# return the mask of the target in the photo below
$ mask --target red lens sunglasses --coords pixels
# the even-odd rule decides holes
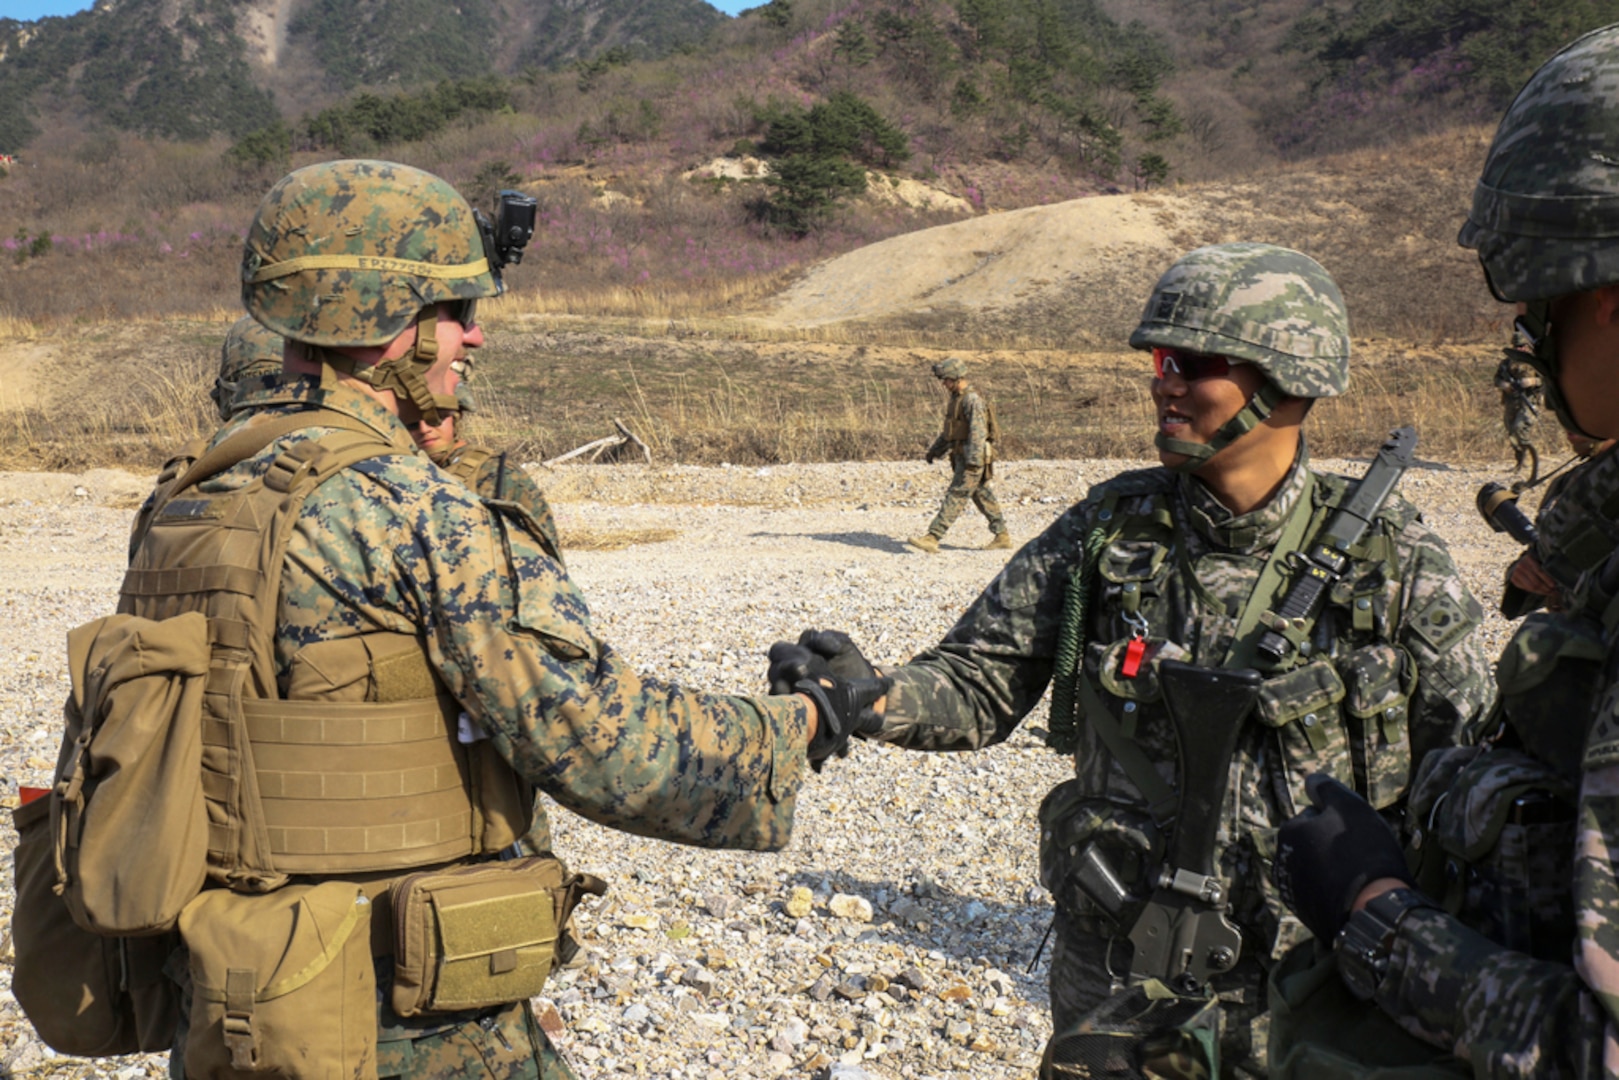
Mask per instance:
[[[1197,381],[1202,379],[1227,375],[1232,364],[1225,356],[1187,352],[1171,348],[1155,347],[1152,351],[1155,378],[1162,379],[1171,374],[1178,375],[1187,381]]]

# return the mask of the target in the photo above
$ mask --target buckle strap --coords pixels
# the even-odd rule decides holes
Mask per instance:
[[[257,1047],[253,1019],[257,986],[256,969],[232,969],[227,970],[225,993],[225,1014],[223,1020],[223,1037],[232,1059],[232,1068],[236,1070],[253,1070],[257,1065]]]

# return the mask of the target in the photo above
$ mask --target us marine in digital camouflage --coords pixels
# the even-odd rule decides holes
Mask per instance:
[[[1308,547],[1357,487],[1353,480],[1312,470],[1301,427],[1314,399],[1342,394],[1349,377],[1348,319],[1338,288],[1320,265],[1298,252],[1263,244],[1224,244],[1186,254],[1159,279],[1130,344],[1152,353],[1160,467],[1128,472],[1098,485],[1012,558],[939,644],[892,671],[878,740],[917,750],[974,750],[1005,740],[1053,684],[1052,742],[1074,756],[1076,776],[1050,792],[1041,808],[1041,878],[1057,901],[1050,979],[1054,1029],[1052,1074],[1080,1075],[1057,1050],[1086,1017],[1127,984],[1166,986],[1194,1006],[1169,1026],[1208,1022],[1211,992],[1224,1012],[1221,1076],[1265,1074],[1264,973],[1304,932],[1268,883],[1275,828],[1304,804],[1305,775],[1323,769],[1368,795],[1383,813],[1398,814],[1416,761],[1429,749],[1451,745],[1488,703],[1488,669],[1473,631],[1482,611],[1460,582],[1446,546],[1397,495],[1383,502],[1314,623],[1289,627],[1300,644],[1274,664],[1259,653],[1270,610],[1300,572],[1288,554]],[[848,678],[869,672],[857,648],[842,635],[813,632],[773,648],[771,676],[782,684],[823,666]],[[1190,1043],[1162,1042],[1163,1030],[1143,1040],[1184,1059]],[[1198,750],[1206,733],[1227,741],[1225,750]],[[1196,948],[1164,950],[1185,929]],[[1232,687],[1248,686],[1241,704],[1221,704]]]
[[[481,498],[418,455],[398,416],[406,407],[431,420],[455,382],[451,368],[484,342],[475,302],[498,293],[505,237],[482,233],[465,201],[444,181],[413,168],[379,161],[337,161],[297,170],[266,194],[248,234],[242,265],[243,301],[257,322],[289,340],[284,378],[252,385],[192,472],[152,515],[123,588],[123,611],[158,619],[200,609],[218,629],[205,714],[209,885],[179,922],[191,951],[191,983],[217,976],[219,989],[196,988],[173,1055],[175,1075],[221,1060],[256,1069],[313,1051],[286,1041],[247,961],[198,955],[207,910],[232,910],[231,927],[276,927],[277,897],[345,882],[370,903],[378,1017],[313,1000],[300,1015],[360,1024],[362,1056],[341,1066],[356,1076],[561,1077],[572,1075],[535,1022],[516,974],[549,969],[541,938],[483,940],[507,922],[472,919],[461,931],[493,950],[463,971],[451,1000],[492,1003],[456,1009],[422,988],[439,968],[417,955],[404,911],[435,910],[448,921],[453,888],[427,907],[401,908],[429,869],[487,867],[479,897],[517,903],[548,860],[495,861],[529,824],[525,793],[537,787],[580,815],[639,835],[704,846],[773,851],[787,843],[804,766],[835,754],[884,685],[825,678],[778,697],[736,697],[701,693],[646,676],[595,634],[586,602],[529,514]],[[260,580],[268,577],[269,612],[259,615]]]
[[[968,383],[966,362],[956,356],[934,364],[932,371],[950,393],[941,432],[924,455],[928,465],[940,457],[947,456],[952,467],[952,480],[940,508],[925,534],[906,541],[910,546],[929,553],[938,553],[941,540],[970,500],[982,512],[993,535],[985,550],[1009,550],[1012,546],[1000,506],[991,486],[997,432],[993,409]]]
[[[1499,665],[1501,700],[1490,744],[1470,757],[1443,754],[1423,767],[1449,796],[1438,801],[1411,874],[1397,842],[1354,795],[1317,782],[1317,806],[1283,828],[1276,871],[1302,918],[1327,939],[1339,934],[1336,960],[1347,990],[1476,1078],[1619,1076],[1619,656],[1614,641],[1619,591],[1619,459],[1611,452],[1596,458],[1559,498],[1557,524],[1587,567],[1559,613],[1528,616]],[[1539,68],[1507,109],[1486,157],[1459,242],[1476,250],[1495,298],[1516,306],[1527,361],[1541,373],[1546,396],[1564,427],[1598,441],[1619,436],[1619,76],[1619,24],[1580,37]],[[1338,1024],[1364,1023],[1345,1009]]]

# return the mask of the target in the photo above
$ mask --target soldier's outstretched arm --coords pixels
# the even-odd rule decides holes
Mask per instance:
[[[922,652],[902,667],[883,670],[895,683],[886,696],[883,731],[874,738],[913,749],[943,751],[978,749],[1004,740],[1039,702],[1050,682],[1068,572],[1081,552],[1095,504],[1083,503],[1067,512],[1014,556],[982,592],[938,645]]]
[[[586,602],[563,569],[519,523],[496,512],[491,519],[478,504],[448,506],[441,491],[430,515],[422,514],[413,550],[398,553],[427,617],[429,654],[447,686],[521,775],[568,808],[601,824],[652,837],[704,846],[772,850],[787,844],[805,761],[812,707],[800,696],[746,697],[702,693],[639,674],[631,663],[594,635]]]

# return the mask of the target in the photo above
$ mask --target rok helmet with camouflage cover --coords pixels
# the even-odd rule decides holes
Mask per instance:
[[[1502,302],[1526,304],[1516,326],[1531,349],[1518,355],[1543,375],[1543,392],[1567,430],[1583,435],[1558,384],[1559,364],[1549,309],[1554,298],[1619,283],[1619,27],[1617,23],[1577,38],[1538,69],[1508,107],[1490,147],[1458,243],[1477,252],[1492,293]]]
[[[1317,398],[1337,396],[1347,388],[1350,345],[1347,311],[1342,295],[1324,267],[1302,253],[1270,244],[1231,243],[1199,248],[1182,257],[1158,281],[1129,343],[1136,349],[1175,349],[1220,356],[1257,367],[1267,379],[1247,405],[1206,443],[1194,443],[1158,434],[1156,444],[1161,450],[1186,456],[1176,470],[1190,472],[1265,420],[1284,397]]]
[[[423,377],[437,358],[437,304],[461,304],[460,320],[470,325],[476,300],[504,292],[500,269],[521,259],[521,250],[532,234],[534,201],[515,192],[502,192],[498,226],[474,211],[456,190],[440,178],[411,167],[382,161],[343,160],[309,166],[285,176],[263,198],[247,237],[241,268],[244,306],[265,327],[305,346],[310,356],[322,362],[324,381],[339,372],[410,399],[429,422],[438,423],[439,409]],[[335,350],[346,347],[387,346],[413,323],[417,326],[416,343],[402,357],[367,366]]]
[[[222,346],[220,368],[210,395],[222,421],[228,421],[235,410],[236,400],[243,382],[279,373],[282,369],[284,338],[260,325],[252,316],[244,316],[232,326]]]

